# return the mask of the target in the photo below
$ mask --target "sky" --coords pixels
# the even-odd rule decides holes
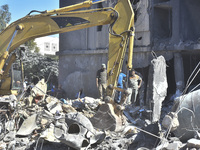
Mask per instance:
[[[7,4],[8,4],[9,8],[9,12],[11,13],[11,21],[8,23],[11,23],[25,16],[32,10],[44,11],[47,10],[58,9],[59,7],[59,0],[0,0],[0,6]]]
[[[35,10],[41,11],[57,9],[59,8],[59,0],[0,0],[0,6],[7,4],[8,4],[9,8],[9,12],[11,13],[11,22],[10,20],[9,24],[27,15],[30,11]],[[54,34],[56,35],[52,35],[50,36],[57,37],[58,37],[58,34]]]

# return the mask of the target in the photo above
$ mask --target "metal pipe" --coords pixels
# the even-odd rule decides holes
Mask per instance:
[[[10,48],[14,38],[16,35],[18,31],[17,28],[14,32],[12,37],[10,41],[6,51],[9,51]]]
[[[61,8],[48,11],[46,12],[49,13],[54,13],[65,12],[74,10],[82,8],[87,8],[92,6],[92,1],[88,0],[87,1],[80,3],[74,5],[68,6]]]

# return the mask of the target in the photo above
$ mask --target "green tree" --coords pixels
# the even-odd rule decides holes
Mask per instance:
[[[38,53],[39,53],[40,49],[39,47],[35,47],[35,51],[33,52]]]
[[[6,5],[2,5],[0,8],[0,31],[1,31],[6,28],[6,25],[10,22],[11,18],[11,13],[9,11],[9,7],[6,3]]]
[[[24,68],[25,76],[30,80],[34,77],[36,76],[40,78],[40,77],[44,77],[47,80],[50,76],[50,80],[51,79],[55,82],[54,85],[57,85],[58,69],[58,60],[53,60],[52,58],[45,56],[42,55],[38,53],[33,53],[28,51],[24,53],[24,57],[23,60],[24,64]]]
[[[26,42],[25,41],[25,46],[29,47],[28,48],[28,50],[33,51],[33,49],[35,53],[38,53],[40,50],[38,46],[37,48],[37,45],[35,41],[34,40],[33,38],[32,40],[30,40]]]

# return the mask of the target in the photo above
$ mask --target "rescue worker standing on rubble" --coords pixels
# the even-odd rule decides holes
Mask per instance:
[[[139,88],[141,87],[142,82],[142,78],[139,76],[135,74],[135,70],[133,70],[135,69],[131,70],[129,79],[128,80],[128,90],[129,94],[126,104],[130,105],[132,103],[134,105],[136,101]],[[133,95],[133,100],[131,103],[131,99]]]
[[[100,98],[102,101],[106,93],[107,81],[107,74],[106,65],[104,64],[102,64],[101,69],[98,70],[96,76],[96,85],[99,91],[100,97]]]

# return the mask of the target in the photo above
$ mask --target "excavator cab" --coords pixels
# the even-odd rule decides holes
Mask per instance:
[[[2,74],[0,76],[0,94],[2,95],[6,95],[11,94],[18,95],[23,89],[23,84],[24,76],[22,59],[22,51],[25,50],[23,46],[21,46],[10,55],[6,61],[4,66],[2,70],[3,70]],[[17,60],[16,62],[17,54],[20,59],[21,60]]]
[[[11,86],[11,91],[16,91],[18,94],[21,90],[22,92],[23,86],[22,76],[22,72],[21,69],[22,71],[20,64],[16,63],[15,62],[12,66],[11,71],[11,77],[12,75],[11,79],[11,83],[12,81]]]

